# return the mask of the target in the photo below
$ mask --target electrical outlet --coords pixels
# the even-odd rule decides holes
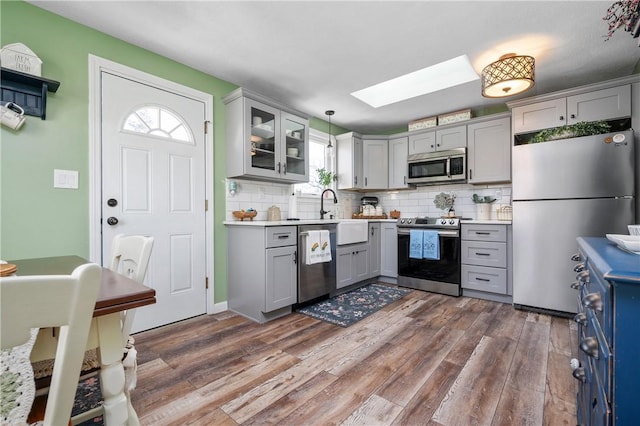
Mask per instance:
[[[502,191],[500,190],[496,190],[495,192],[495,196],[496,200],[500,200],[502,197]]]

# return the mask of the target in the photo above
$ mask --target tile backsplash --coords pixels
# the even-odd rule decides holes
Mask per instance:
[[[457,196],[454,206],[456,215],[473,219],[477,218],[476,206],[471,199],[474,193],[480,196],[489,196],[497,199],[492,205],[492,220],[497,218],[496,210],[501,206],[511,204],[511,184],[490,185],[450,184],[437,186],[423,186],[407,190],[372,192],[363,193],[348,191],[337,191],[339,204],[334,204],[330,198],[325,200],[324,209],[331,211],[325,218],[332,214],[337,218],[350,218],[352,213],[358,213],[362,196],[377,196],[384,212],[388,215],[391,210],[399,210],[402,217],[428,216],[436,217],[446,213],[434,206],[434,197],[441,192],[453,192]],[[226,189],[226,220],[234,220],[232,211],[252,208],[259,212],[254,220],[267,220],[267,209],[274,205],[280,208],[282,221],[289,217],[289,198],[293,191],[293,185],[240,179],[228,179],[225,183],[225,188],[228,188],[228,180],[234,180],[237,185],[237,191],[233,196]],[[297,216],[301,219],[319,219],[320,196],[297,196]]]

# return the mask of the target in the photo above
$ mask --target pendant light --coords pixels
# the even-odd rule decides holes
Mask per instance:
[[[331,124],[331,116],[335,114],[335,111],[333,110],[329,110],[325,111],[325,113],[328,117],[329,123],[329,142],[327,147],[329,148],[333,148],[332,141],[331,143],[331,138],[332,132],[331,134],[332,129]]]
[[[490,98],[497,98],[511,96],[524,92],[534,86],[535,82],[535,61],[533,57],[524,55],[517,55],[514,53],[509,53],[502,56],[496,61],[485,67],[482,72],[482,96]]]

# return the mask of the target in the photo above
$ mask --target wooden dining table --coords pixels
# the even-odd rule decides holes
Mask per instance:
[[[103,399],[104,421],[106,425],[136,425],[140,422],[125,390],[125,377],[122,363],[123,351],[123,341],[120,312],[156,303],[155,290],[107,268],[102,268],[100,291],[96,300],[90,334],[87,345],[88,349],[97,348],[100,365],[100,380]],[[70,275],[76,267],[89,262],[78,256],[60,256],[41,258],[12,260],[8,262],[17,266],[16,276],[41,275]],[[36,341],[31,357],[32,362],[54,358],[57,341],[51,334],[41,330]]]

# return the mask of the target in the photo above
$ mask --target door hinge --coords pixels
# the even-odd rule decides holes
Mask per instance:
[[[209,282],[208,277],[205,277],[205,289],[208,289],[209,287]]]
[[[208,130],[210,121],[206,120],[205,122],[204,120],[204,133],[207,134],[208,134]]]
[[[205,211],[208,211],[208,199],[206,199],[205,202]]]

